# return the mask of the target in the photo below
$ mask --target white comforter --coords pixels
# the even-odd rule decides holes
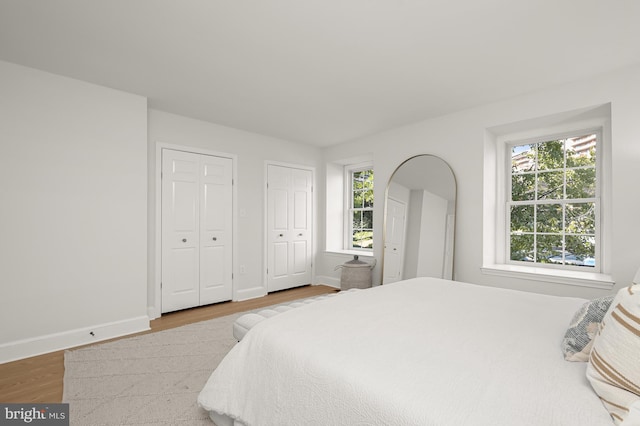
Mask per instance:
[[[560,349],[560,343],[572,316],[584,300],[541,295],[429,278],[418,278],[331,298],[289,311],[258,324],[232,350],[213,373],[198,398],[200,406],[236,419],[249,426],[270,425],[439,425],[507,426],[522,425],[559,426],[612,425],[610,418],[585,378],[585,363],[564,362]]]

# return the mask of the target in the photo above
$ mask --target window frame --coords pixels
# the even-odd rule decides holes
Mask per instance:
[[[580,108],[524,118],[496,124],[484,128],[484,144],[482,194],[482,263],[480,269],[482,274],[503,279],[515,279],[516,286],[526,286],[528,281],[538,283],[532,285],[564,285],[609,290],[615,286],[615,280],[611,274],[613,237],[612,167],[612,140],[611,103],[603,103]],[[516,265],[506,263],[505,234],[506,177],[504,164],[506,143],[510,141],[533,139],[547,135],[574,133],[594,128],[602,130],[602,135],[599,156],[601,170],[600,189],[601,200],[600,219],[600,273],[581,270],[577,271],[538,267],[530,264]]]
[[[344,230],[343,243],[344,250],[351,251],[356,251],[369,254],[373,252],[373,243],[370,248],[356,247],[353,246],[353,214],[356,210],[361,211],[370,211],[372,218],[372,240],[375,233],[374,217],[375,199],[371,207],[364,207],[358,208],[354,207],[353,177],[356,172],[367,170],[372,170],[374,173],[374,181],[373,185],[375,189],[375,174],[373,162],[364,162],[362,163],[345,165],[344,170]]]
[[[603,136],[604,132],[602,126],[582,127],[557,133],[541,134],[532,138],[518,139],[511,139],[504,141],[504,167],[503,171],[504,181],[504,226],[503,230],[504,240],[504,264],[538,268],[544,268],[554,271],[574,271],[600,274],[604,269],[602,251],[602,208],[603,152]],[[534,206],[534,216],[539,205],[563,205],[591,202],[595,205],[594,229],[595,245],[595,266],[591,267],[512,260],[510,247],[511,243],[511,225],[510,214],[512,206],[529,205]],[[533,200],[517,201],[512,201],[512,150],[513,146],[530,145],[546,142],[575,138],[592,134],[596,134],[595,192],[594,197],[566,199],[566,185],[563,186],[563,197],[559,199],[538,200],[535,196]],[[563,168],[555,171],[563,171],[563,179],[566,183],[567,172],[566,157],[566,150],[564,150]],[[536,236],[546,234],[535,229],[532,233],[535,241]],[[535,186],[538,187],[538,170],[535,174]],[[562,234],[563,244],[567,235],[563,227]]]

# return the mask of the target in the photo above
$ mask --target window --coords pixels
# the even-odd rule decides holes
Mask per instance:
[[[509,143],[507,152],[510,169],[506,205],[506,236],[507,258],[511,264],[528,263],[551,268],[589,270],[597,272],[601,271],[600,252],[600,178],[598,157],[600,134],[597,130],[554,137]]]
[[[345,249],[350,250],[366,250],[371,251],[373,248],[373,219],[374,197],[374,171],[370,164],[369,165],[357,167],[346,167],[345,172],[346,176],[345,181],[347,185],[346,192],[348,209],[345,209],[346,216],[345,221],[346,226],[345,239]]]
[[[369,153],[361,153],[355,157],[342,158],[326,163],[326,177],[325,188],[326,192],[325,231],[325,251],[332,253],[367,256],[373,256],[373,241],[371,237],[373,233],[373,213],[362,214],[373,209],[373,191],[369,191],[368,198],[364,195],[367,200],[354,210],[354,189],[353,176],[355,172],[369,171],[371,178],[366,184],[362,180],[362,191],[357,190],[362,200],[365,185],[373,189],[373,155]],[[360,213],[355,226],[357,232],[364,232],[369,234],[359,234],[354,247],[354,213],[356,209]],[[356,180],[364,178],[362,173],[356,176]],[[356,205],[360,204],[356,195]]]
[[[611,104],[605,103],[496,125],[485,129],[484,150],[482,225],[483,229],[482,274],[539,282],[605,289],[611,289],[615,283],[610,273],[612,261],[612,207]],[[513,281],[517,286],[525,282]]]

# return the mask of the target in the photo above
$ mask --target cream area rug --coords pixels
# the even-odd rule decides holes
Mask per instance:
[[[213,425],[206,412],[197,406],[196,399],[211,373],[236,342],[232,334],[232,322],[243,313],[200,322],[176,328],[65,352],[64,361],[65,366],[63,402],[69,403],[71,425]]]

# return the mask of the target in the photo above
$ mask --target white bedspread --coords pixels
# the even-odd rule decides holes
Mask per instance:
[[[612,425],[610,418],[585,378],[586,363],[564,362],[560,349],[560,343],[572,316],[584,299],[563,298],[487,287],[429,278],[418,278],[327,299],[281,314],[257,325],[232,350],[213,373],[198,398],[200,406],[236,419],[249,426],[270,425],[448,425],[498,426],[502,425],[583,426]]]

